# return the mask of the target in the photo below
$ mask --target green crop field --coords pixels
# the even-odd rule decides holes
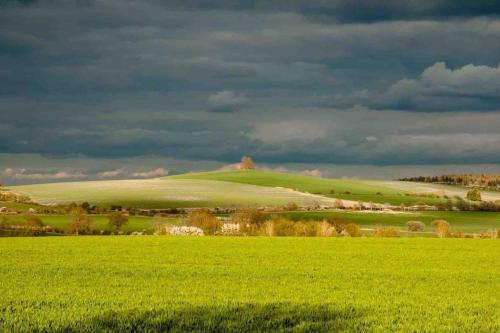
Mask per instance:
[[[466,190],[451,186],[393,181],[362,180],[354,179],[335,179],[314,177],[288,173],[247,170],[239,171],[222,171],[195,173],[189,173],[167,177],[163,179],[190,179],[223,181],[274,187],[284,187],[303,192],[315,193],[342,199],[369,202],[397,204],[414,204],[418,202],[433,204],[444,201],[444,198],[433,198],[417,196],[411,194],[433,193],[440,195],[454,195],[465,196]],[[495,199],[500,199],[500,194],[493,194]]]
[[[286,189],[272,188],[268,187],[217,181],[203,180],[169,179],[145,179],[143,180],[90,181],[80,182],[58,183],[16,186],[9,187],[11,191],[27,195],[36,202],[43,204],[82,202],[88,202],[92,204],[111,205],[122,205],[126,207],[155,208],[179,207],[254,206],[269,206],[286,204],[292,201],[302,205],[310,205],[314,203],[330,203],[331,199],[318,196],[314,196]]]
[[[10,332],[183,331],[213,332],[274,331],[310,332],[315,331],[357,332],[500,332],[500,267],[498,263],[500,244],[498,240],[441,239],[408,238],[402,239],[280,238],[164,237],[89,236],[85,237],[0,238],[0,331]]]
[[[431,222],[438,219],[443,219],[449,222],[453,230],[458,230],[468,232],[474,232],[485,231],[491,229],[500,229],[500,213],[486,212],[460,212],[438,211],[427,211],[411,213],[395,214],[374,213],[346,212],[341,211],[331,212],[320,211],[316,212],[313,211],[309,212],[288,212],[280,214],[294,220],[322,220],[330,216],[334,216],[349,219],[358,224],[363,228],[372,228],[379,225],[394,227],[404,230],[406,229],[406,222],[413,220],[417,220],[423,222],[427,225],[427,231],[432,231]]]

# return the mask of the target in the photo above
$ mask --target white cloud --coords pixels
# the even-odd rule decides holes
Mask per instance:
[[[8,176],[13,174],[14,172],[15,171],[11,168],[8,168],[4,169],[3,173]]]
[[[11,176],[12,179],[19,180],[52,180],[75,179],[87,178],[87,175],[83,173],[78,171],[74,172],[65,171],[61,171],[53,173],[30,173],[25,169],[20,169]]]
[[[300,172],[300,174],[308,176],[318,177],[322,177],[322,172],[318,169],[307,169],[305,170]]]
[[[98,173],[97,176],[100,178],[109,178],[121,176],[123,174],[124,170],[123,168],[119,168],[119,169],[104,171]]]
[[[132,177],[143,178],[148,178],[159,177],[168,175],[168,170],[167,170],[163,168],[158,168],[149,171],[135,172],[131,174]]]
[[[233,112],[238,110],[242,108],[247,105],[249,101],[247,97],[243,93],[237,94],[232,91],[224,90],[209,96],[208,101],[210,108],[209,110],[213,112]]]
[[[500,96],[500,65],[496,67],[469,64],[455,70],[447,68],[445,62],[438,62],[423,71],[418,79],[403,79],[391,86],[388,90],[377,102],[380,108],[386,106],[399,108],[439,110],[474,109],[497,109]]]

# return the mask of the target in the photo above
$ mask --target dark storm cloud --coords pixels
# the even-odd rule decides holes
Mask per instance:
[[[188,1],[178,0],[162,1],[158,0],[149,2],[161,4],[166,8],[177,10],[201,11],[212,10],[242,11],[259,12],[292,12],[299,13],[314,19],[333,19],[343,22],[371,22],[387,20],[463,17],[500,15],[500,5],[498,1],[490,0],[463,1],[451,0],[414,0],[410,1],[390,0],[278,0],[269,1],[267,0],[249,1],[217,0],[194,0]],[[27,5],[32,5],[42,2],[35,0],[3,0],[4,4],[11,4],[19,3]],[[74,3],[84,6],[94,6],[100,2],[95,0],[81,0]]]
[[[184,159],[232,162],[244,154],[251,154],[264,162],[387,163],[497,163],[500,155],[497,124],[500,107],[500,42],[499,4],[491,1],[265,1],[258,2],[207,1],[27,1],[22,4],[3,0],[0,15],[0,153],[27,153],[61,156],[125,157],[147,155],[158,155]]]

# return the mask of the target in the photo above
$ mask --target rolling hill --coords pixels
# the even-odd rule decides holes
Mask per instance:
[[[300,205],[325,204],[331,203],[332,199],[317,195],[313,195],[288,189],[211,180],[185,179],[157,179],[98,181],[91,181],[14,186],[10,187],[11,191],[27,195],[37,203],[46,204],[68,203],[75,202],[88,202],[92,204],[109,205],[113,204],[139,208],[202,207],[266,206],[276,206],[294,202]]]
[[[244,171],[218,171],[198,173],[191,173],[152,179],[71,182],[15,186],[9,187],[12,191],[27,195],[37,203],[48,204],[79,202],[88,202],[93,204],[108,205],[113,204],[141,208],[196,207],[276,206],[292,202],[303,206],[316,204],[325,205],[331,204],[335,198],[341,198],[346,206],[358,201],[380,203],[389,203],[395,205],[422,202],[433,204],[446,200],[443,196],[465,196],[466,189],[451,186],[395,181],[385,181],[350,179],[334,179],[313,177],[290,173],[249,170]],[[500,193],[482,193],[487,200],[500,200]],[[442,197],[431,196],[427,194],[437,194]]]

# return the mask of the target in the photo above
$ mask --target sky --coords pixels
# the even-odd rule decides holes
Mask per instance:
[[[301,172],[332,177],[392,178],[453,172],[500,172],[500,2],[491,0],[463,1],[437,0],[403,1],[380,0],[184,1],[135,0],[41,1],[0,0],[0,183],[22,183],[90,179],[144,178],[189,171],[217,169],[236,162],[244,155],[250,155],[263,168]]]

